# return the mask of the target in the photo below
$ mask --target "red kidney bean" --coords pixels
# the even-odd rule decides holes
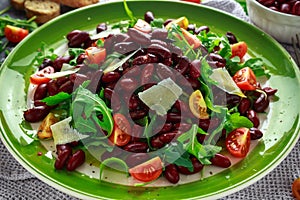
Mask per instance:
[[[84,151],[80,149],[81,150],[77,150],[70,158],[67,163],[66,169],[69,171],[73,171],[78,167],[84,163],[85,159],[85,153]]]
[[[81,53],[81,55],[80,53],[76,59],[76,63],[79,64],[83,64],[87,57],[88,57],[87,54],[83,53]]]
[[[72,154],[72,149],[70,145],[65,144],[63,145],[57,145],[56,147],[57,151],[57,155],[58,155],[55,161],[55,165],[54,163],[55,169],[61,170],[59,169],[61,169],[66,165],[67,161],[70,157]]]
[[[199,80],[191,77],[186,77],[186,79],[190,85],[188,86],[191,86],[194,90],[199,89],[201,85]]]
[[[294,2],[296,3],[293,5],[291,13],[295,15],[296,15],[300,16],[300,1],[296,1],[298,2]]]
[[[251,106],[251,101],[247,98],[242,98],[238,106],[238,109],[241,114],[244,114],[248,111]]]
[[[165,26],[174,20],[175,19],[167,19],[166,21],[165,19],[164,26]]]
[[[140,67],[136,65],[136,66],[126,68],[123,72],[124,77],[132,78],[136,78],[136,77],[140,76],[141,72],[141,68]]]
[[[225,59],[221,56],[218,54],[214,53],[211,53],[210,52],[209,57],[211,60],[217,62],[215,63],[217,67],[221,68],[226,66],[226,59]]]
[[[190,129],[192,125],[188,123],[175,123],[177,124],[173,124],[175,125],[173,126],[176,131],[187,132],[189,129],[190,131]]]
[[[254,127],[258,127],[260,124],[260,123],[259,119],[255,111],[253,110],[248,110],[246,113],[247,118],[252,122]]]
[[[99,91],[101,83],[100,80],[103,74],[103,71],[100,69],[96,71],[92,74],[91,79],[91,81],[89,85],[88,84],[88,89],[94,93],[97,93]]]
[[[184,74],[188,68],[190,63],[189,59],[185,56],[182,56],[179,61],[178,64],[173,68],[179,72],[179,73]]]
[[[174,184],[178,183],[178,182],[180,178],[179,173],[175,164],[168,164],[165,168],[164,175],[166,179],[170,182]]]
[[[251,140],[255,140],[259,139],[263,137],[263,133],[257,128],[256,127],[252,127],[251,129],[250,127],[250,134]]]
[[[66,63],[68,63],[75,57],[71,56],[60,56],[56,58],[53,62],[53,67],[55,70],[57,72],[61,70],[63,64]]]
[[[72,93],[74,88],[74,85],[70,80],[66,82],[59,87],[58,92],[65,92],[70,94]]]
[[[158,56],[165,59],[165,58],[169,58],[171,57],[171,53],[170,50],[163,46],[159,44],[154,44],[156,43],[149,45],[148,50],[147,48],[148,53],[150,53]]]
[[[134,111],[130,111],[130,117],[134,120],[136,120],[144,118],[146,115],[147,117],[148,112],[145,110],[136,110]]]
[[[148,84],[151,80],[153,78],[154,66],[153,64],[148,64],[143,68],[141,76],[141,85]]]
[[[47,89],[49,96],[52,96],[58,93],[58,84],[57,86],[56,81],[52,79],[53,80],[50,80],[47,84]]]
[[[205,131],[207,131],[209,127],[210,123],[210,119],[200,119],[199,122],[199,127]]]
[[[160,140],[158,136],[153,136],[151,139],[150,143],[151,143],[152,148],[158,149],[164,146],[166,144],[164,143]]]
[[[195,24],[188,24],[187,29],[187,31],[192,31],[194,34],[194,32],[196,28]]]
[[[238,42],[238,41],[236,37],[232,32],[228,32],[227,31],[226,36],[230,44],[234,44]]]
[[[132,111],[137,110],[140,104],[140,101],[138,97],[134,95],[129,99],[129,102],[128,107],[130,111]]]
[[[121,43],[116,43],[113,48],[114,48],[115,51],[121,54],[126,54],[136,50],[136,48],[137,50],[139,46],[134,42],[119,42]]]
[[[171,123],[165,123],[160,130],[156,130],[155,128],[154,132],[165,133],[171,131],[172,127],[173,129],[173,124]]]
[[[197,134],[197,139],[200,144],[204,144],[203,143],[205,139],[206,135],[202,134]]]
[[[135,65],[141,65],[151,63],[156,63],[160,60],[159,59],[156,55],[152,54],[145,54],[147,55],[143,55],[137,56],[137,57],[133,59],[132,64]]]
[[[150,24],[154,19],[154,15],[151,11],[147,11],[144,15],[144,20],[148,23]]]
[[[70,80],[70,78],[66,76],[62,77],[58,77],[56,80],[56,84],[59,86],[60,86],[69,80]],[[76,74],[75,72],[74,74]]]
[[[212,160],[210,160],[213,165],[224,168],[227,168],[231,166],[231,162],[228,157],[218,153],[212,158],[210,159]]]
[[[168,44],[164,41],[157,39],[151,39],[151,44],[156,44],[164,47],[168,49]]]
[[[97,25],[96,29],[96,33],[100,33],[107,30],[107,24],[105,23],[101,23]]]
[[[177,123],[181,121],[181,115],[177,113],[169,112],[171,113],[167,113],[167,117],[166,121],[168,122]]]
[[[83,46],[81,45],[85,44],[83,43],[90,39],[89,34],[87,32],[76,30],[73,31],[68,34],[67,35],[67,39],[69,40],[68,45],[69,47],[74,48],[79,48]]]
[[[277,91],[277,89],[274,89],[270,87],[264,87],[263,90],[268,96],[270,96],[274,95]]]
[[[127,163],[128,167],[133,167],[138,165],[149,160],[150,158],[149,154],[145,153],[134,153],[132,154],[131,154],[126,158],[125,162]]]
[[[274,4],[275,2],[275,0],[258,0],[259,2],[265,6],[270,6]]]
[[[128,91],[132,91],[132,92],[136,89],[137,89],[139,83],[136,79],[132,78],[121,78],[119,82],[120,82],[120,87],[121,85],[122,90]]]
[[[239,98],[239,96],[226,93],[226,100],[227,104],[232,105],[238,104],[240,102],[241,98],[240,96]]]
[[[47,95],[47,91],[48,93],[47,88],[47,84],[45,83],[38,85],[34,93],[34,101],[36,100],[40,100],[46,97]]]
[[[161,63],[158,63],[156,67],[155,66],[156,72],[156,73],[161,80],[163,80],[167,78],[170,78],[175,81],[175,76],[174,72],[170,69],[171,68]]]
[[[201,31],[205,31],[207,34],[210,30],[211,29],[207,26],[203,26],[199,27],[199,28],[195,30],[195,34],[198,35]]]
[[[74,73],[73,75],[72,73],[69,77],[70,81],[74,84],[74,87],[78,87],[80,85],[85,81],[89,79],[88,76],[80,73]]]
[[[164,143],[164,144],[168,144],[169,143],[175,138],[176,134],[176,132],[169,132],[167,133],[163,133],[158,136],[160,141]]]
[[[158,29],[154,29],[151,34],[151,39],[155,39],[164,40],[166,39],[168,35],[168,31],[166,29],[156,28]]]
[[[191,77],[196,79],[200,77],[201,73],[200,71],[201,65],[201,61],[197,59],[198,60],[194,60],[190,63],[189,74]]]
[[[193,171],[191,171],[187,168],[183,166],[178,166],[178,170],[180,173],[188,175],[193,174],[200,172],[203,168],[203,166],[197,158],[193,157],[191,159],[193,166]]]
[[[48,66],[53,66],[53,61],[51,59],[47,58],[45,58],[42,63],[39,67],[39,70],[41,70]]]
[[[127,34],[130,36],[131,40],[139,44],[144,45],[150,45],[151,43],[150,35],[137,30],[138,29],[130,28],[129,27]]]
[[[148,148],[148,144],[143,142],[133,142],[135,143],[130,143],[124,146],[124,150],[127,151],[137,153],[146,153]]]
[[[105,83],[110,83],[117,82],[121,76],[120,73],[113,71],[112,72],[108,72],[104,74],[103,75],[101,79],[102,82]]]
[[[257,98],[253,104],[253,108],[256,112],[261,113],[259,112],[264,112],[267,107],[268,109],[269,104],[269,100],[265,94],[261,93],[259,97]]]
[[[37,122],[41,121],[49,114],[50,110],[48,106],[36,106],[38,107],[34,107],[25,111],[24,111],[23,115],[26,121],[31,122]]]

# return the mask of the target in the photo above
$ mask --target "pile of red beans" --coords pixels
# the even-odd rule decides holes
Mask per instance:
[[[300,1],[298,0],[257,0],[258,2],[267,7],[273,10],[288,14],[296,15],[300,16]]]

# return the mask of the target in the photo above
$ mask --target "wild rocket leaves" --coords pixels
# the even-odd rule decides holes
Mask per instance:
[[[74,122],[74,126],[79,132],[84,133],[88,132],[95,133],[100,127],[105,131],[109,134],[112,132],[113,126],[113,120],[111,115],[111,111],[106,105],[104,101],[96,94],[95,94],[81,86],[80,85],[76,91],[75,90],[74,96],[71,107]],[[98,125],[101,127],[96,126]]]

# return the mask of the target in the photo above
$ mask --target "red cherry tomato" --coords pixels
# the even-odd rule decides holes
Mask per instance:
[[[245,55],[247,53],[248,47],[246,43],[242,41],[231,45],[232,56],[230,57],[233,57],[238,56],[242,61],[242,59]]]
[[[131,139],[131,135],[129,135],[131,132],[131,127],[128,121],[125,116],[119,113],[115,113],[113,117],[114,121],[114,128],[112,133],[109,138],[110,141],[114,144],[118,146],[123,146],[127,144]]]
[[[200,4],[201,2],[201,0],[181,0],[183,1],[196,3]]]
[[[255,90],[257,88],[257,84],[256,77],[254,73],[251,68],[247,67],[245,67],[236,72],[236,73],[233,77],[234,82],[235,82],[240,89],[245,90]]]
[[[9,25],[6,25],[4,29],[4,33],[6,38],[7,38],[7,40],[14,43],[18,43],[19,42],[27,36],[29,32],[27,29],[24,29],[22,28]]]
[[[90,47],[86,49],[85,52],[87,56],[87,58],[90,64],[98,64],[105,60],[106,56],[106,49],[104,48],[92,47]]]
[[[30,83],[38,85],[40,84],[49,82],[51,79],[47,77],[45,77],[45,74],[50,74],[55,72],[55,69],[53,67],[49,66],[41,70],[30,76]]]
[[[162,160],[158,156],[154,158],[153,158],[150,160],[140,164],[134,167],[129,169],[129,171],[130,175],[134,177],[136,179],[143,182],[147,182],[155,180],[162,174],[163,168]]]
[[[251,141],[250,135],[250,131],[248,128],[242,127],[240,128],[238,128],[229,133],[229,135],[227,136],[225,141],[226,147],[230,154],[236,157],[243,158],[246,156],[249,151],[250,145],[250,139]]]
[[[300,178],[299,178],[295,180],[292,185],[292,192],[294,196],[296,199],[296,200],[300,200]]]

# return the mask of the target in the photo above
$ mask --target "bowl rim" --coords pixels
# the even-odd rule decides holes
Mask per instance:
[[[260,3],[256,0],[246,0],[246,2],[250,2],[250,1],[254,3],[254,4],[267,12],[274,13],[272,14],[277,15],[288,18],[288,20],[291,20],[291,17],[296,20],[298,19],[300,22],[300,16],[292,14],[280,12],[281,11],[276,11],[269,8]],[[249,5],[248,8],[249,10]]]

